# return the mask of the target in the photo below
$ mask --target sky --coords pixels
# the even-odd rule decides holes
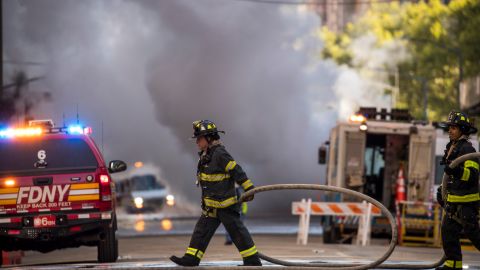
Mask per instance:
[[[200,200],[200,191],[195,185],[196,164],[198,157],[194,141],[190,140],[193,120],[210,119],[227,133],[221,137],[227,149],[257,186],[281,183],[325,183],[325,168],[317,163],[317,151],[338,119],[344,119],[360,105],[384,104],[388,101],[374,92],[367,93],[368,87],[354,71],[320,59],[321,41],[315,33],[321,25],[318,15],[302,6],[271,5],[230,0],[120,0],[116,1],[96,0],[73,1],[69,0],[6,0],[3,7],[4,57],[7,61],[31,61],[39,65],[7,65],[5,69],[7,80],[14,70],[25,70],[29,76],[45,76],[42,80],[29,84],[29,91],[50,92],[53,100],[39,104],[35,110],[36,119],[51,118],[60,125],[64,114],[67,123],[75,122],[77,111],[81,122],[93,128],[93,136],[107,160],[120,159],[131,165],[138,160],[158,167],[162,178],[179,197],[194,204]],[[251,208],[262,213],[287,213],[292,201],[305,197],[318,197],[317,192],[282,192],[258,195]],[[368,38],[356,45],[368,44]]]

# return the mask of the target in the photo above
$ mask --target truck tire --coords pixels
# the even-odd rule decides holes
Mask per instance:
[[[116,230],[116,220],[115,218],[111,227],[107,227],[104,231],[105,235],[104,239],[99,241],[97,248],[98,262],[103,263],[115,262],[118,257],[118,241],[115,234]]]

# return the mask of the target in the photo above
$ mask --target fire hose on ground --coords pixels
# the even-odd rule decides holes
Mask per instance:
[[[362,193],[344,188],[314,184],[276,184],[257,187],[244,193],[240,199],[240,203],[247,197],[262,192],[278,190],[319,190],[324,191],[337,192],[353,196],[364,200],[378,207],[384,215],[388,218],[391,228],[391,238],[390,243],[386,251],[381,257],[374,261],[364,265],[356,264],[322,263],[316,263],[312,262],[308,263],[292,262],[273,258],[259,252],[260,258],[271,263],[279,265],[286,266],[290,269],[302,270],[314,268],[341,270],[357,270],[377,268],[378,269],[431,269],[441,265],[445,262],[445,255],[439,261],[429,264],[382,264],[389,258],[393,252],[397,243],[398,230],[395,219],[388,209],[382,204],[376,200]],[[480,153],[471,153],[459,157],[449,164],[449,167],[454,168],[466,160],[480,157]],[[442,182],[444,188],[448,177],[444,173]],[[261,269],[261,267],[249,267],[249,269]]]

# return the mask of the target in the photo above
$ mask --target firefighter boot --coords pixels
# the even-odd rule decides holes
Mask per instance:
[[[262,264],[259,257],[258,253],[257,253],[253,255],[245,258],[243,258],[243,266],[262,266]]]
[[[176,256],[171,256],[170,259],[173,262],[178,265],[183,266],[198,266],[201,260],[196,257],[187,254],[180,258]]]
[[[436,267],[435,270],[444,270],[455,269],[450,267],[443,265],[445,266]]]
[[[434,269],[436,270],[440,270],[457,269],[462,269],[462,261],[456,260],[446,260],[443,266],[441,266]]]

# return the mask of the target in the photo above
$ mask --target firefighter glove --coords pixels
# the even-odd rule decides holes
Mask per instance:
[[[244,198],[244,202],[248,202],[253,200],[254,199],[254,195],[253,194]]]
[[[440,205],[443,208],[445,204],[442,196],[442,186],[440,185],[437,189],[436,197],[437,201]]]
[[[450,168],[450,166],[445,166],[444,171],[447,175],[451,176],[455,176],[460,174],[462,170],[463,169],[459,166],[458,166],[454,168]]]

